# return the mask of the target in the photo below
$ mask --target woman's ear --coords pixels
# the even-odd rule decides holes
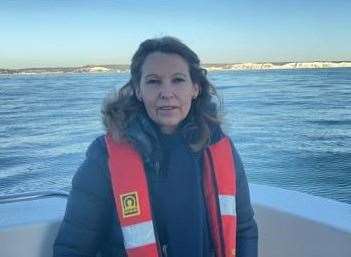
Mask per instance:
[[[194,89],[193,99],[196,99],[200,93],[200,85],[199,87],[198,83],[194,83],[193,85]]]
[[[141,93],[140,86],[137,86],[135,89],[135,94],[137,99],[142,102],[142,98]]]

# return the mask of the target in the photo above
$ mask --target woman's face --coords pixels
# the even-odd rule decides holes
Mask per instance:
[[[197,97],[199,92],[199,86],[195,83],[192,82],[189,72],[189,68],[187,62],[180,56],[176,54],[170,54],[158,52],[154,52],[147,56],[142,67],[139,89],[136,96],[143,102],[148,115],[160,128],[162,132],[168,134],[173,133],[181,121],[183,121],[189,113],[191,105],[193,99]]]

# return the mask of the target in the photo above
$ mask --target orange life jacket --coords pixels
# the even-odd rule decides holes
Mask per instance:
[[[115,203],[124,240],[124,244],[128,257],[162,257],[162,251],[158,243],[154,229],[154,222],[152,218],[152,212],[149,192],[146,175],[141,157],[131,145],[126,143],[115,143],[111,136],[105,136],[108,152],[108,162]],[[235,205],[236,185],[236,178],[235,163],[233,157],[231,145],[229,138],[225,137],[207,148],[204,154],[203,186],[207,209],[209,216],[211,233],[213,241],[215,247],[216,257],[224,257],[235,256],[236,244],[236,209]]]

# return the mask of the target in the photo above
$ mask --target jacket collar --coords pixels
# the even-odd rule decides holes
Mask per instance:
[[[162,158],[161,153],[162,153],[160,143],[159,134],[159,130],[156,124],[150,120],[144,109],[136,115],[134,119],[130,122],[127,128],[127,136],[128,140],[143,158],[143,159],[146,164],[154,166],[154,163],[158,161]]]
[[[146,165],[149,165],[157,170],[158,169],[158,165],[162,160],[162,147],[160,141],[160,136],[161,132],[158,126],[151,120],[147,114],[145,109],[142,109],[128,125],[127,128],[127,138],[128,140],[138,152],[142,157]],[[177,133],[181,133],[186,142],[190,142],[193,136],[199,134],[193,115],[189,114],[189,115],[180,125]],[[210,125],[210,131],[211,135],[210,140],[210,145],[215,143],[221,139],[224,135],[222,130],[219,125]]]

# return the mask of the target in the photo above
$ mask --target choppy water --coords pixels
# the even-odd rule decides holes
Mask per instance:
[[[351,203],[351,69],[322,69],[316,70],[244,71],[217,72],[208,74],[223,98],[226,122],[224,126],[227,132],[234,140],[244,162],[250,182],[276,186]],[[0,76],[0,195],[37,190],[60,189],[69,190],[71,178],[84,157],[85,150],[91,141],[103,132],[100,120],[100,108],[103,98],[107,92],[122,85],[128,78],[128,74],[73,74],[63,75]]]

